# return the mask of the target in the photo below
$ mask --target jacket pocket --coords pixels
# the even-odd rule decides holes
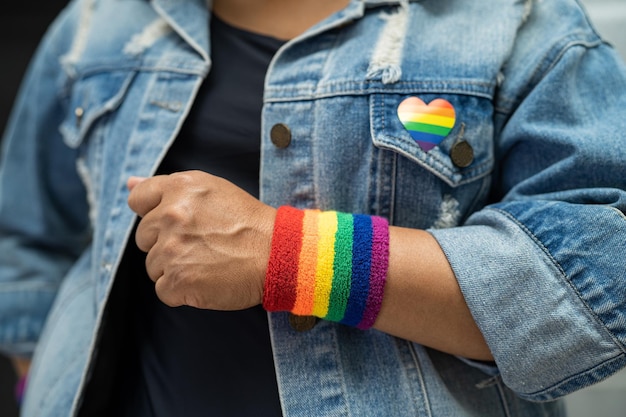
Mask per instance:
[[[490,99],[472,95],[429,92],[425,94],[372,94],[370,98],[370,122],[374,145],[379,148],[393,151],[407,158],[432,173],[451,187],[457,187],[474,181],[488,175],[492,171],[494,163],[493,147],[492,105]],[[435,100],[445,100],[454,110],[454,120],[450,129],[449,116],[445,121],[437,116],[430,120],[425,121],[433,124],[423,123],[406,127],[400,119],[398,109],[402,102],[412,96],[422,101],[426,107],[435,106]],[[424,143],[420,144],[421,139],[434,141],[441,140],[430,149]]]
[[[126,71],[115,71],[86,76],[74,81],[70,88],[70,93],[68,101],[68,109],[66,117],[60,127],[61,134],[66,145],[72,148],[77,148],[83,141],[100,118],[118,108],[122,101],[131,83],[134,73]]]
[[[111,116],[121,105],[129,89],[135,73],[127,71],[111,71],[83,77],[78,79],[70,86],[66,116],[60,127],[64,143],[70,148],[77,149],[76,170],[86,189],[89,206],[89,216],[91,223],[95,225],[99,210],[98,203],[101,194],[104,165],[104,151],[111,122],[107,122],[107,116]]]

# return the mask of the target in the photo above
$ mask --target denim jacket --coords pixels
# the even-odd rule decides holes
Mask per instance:
[[[427,229],[437,239],[455,273],[469,307],[494,356],[495,366],[452,356],[373,330],[362,331],[323,321],[305,333],[292,330],[286,313],[272,313],[269,321],[281,401],[285,416],[520,416],[561,415],[561,403],[550,401],[607,377],[626,365],[626,71],[615,52],[599,38],[576,0],[407,1],[353,0],[348,6],[287,43],[276,54],[267,72],[262,120],[261,198],[265,203],[383,215],[394,225]],[[0,346],[15,356],[35,353],[23,416],[75,416],[93,374],[103,313],[135,216],[127,206],[127,177],[152,175],[178,132],[211,65],[205,0],[74,0],[51,27],[31,65],[4,138],[0,179]],[[408,97],[447,100],[455,109],[456,124],[427,152],[404,127],[397,114],[399,104]],[[271,128],[279,122],[288,128],[290,142],[272,140]]]

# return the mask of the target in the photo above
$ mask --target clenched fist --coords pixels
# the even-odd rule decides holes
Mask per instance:
[[[128,181],[130,192],[128,203],[131,209],[142,218],[136,231],[136,243],[141,250],[147,253],[146,263],[147,273],[154,282],[157,295],[168,306],[188,305],[199,308],[221,310],[236,310],[251,307],[262,302],[264,280],[269,254],[276,210],[258,200],[224,179],[199,171],[188,171],[173,174],[148,178],[131,177]]]

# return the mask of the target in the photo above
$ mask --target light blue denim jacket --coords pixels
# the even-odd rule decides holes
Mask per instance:
[[[262,121],[261,197],[264,202],[382,215],[396,225],[428,229],[440,243],[455,273],[468,304],[493,353],[497,367],[446,355],[374,330],[364,332],[324,321],[304,334],[290,329],[287,313],[270,314],[270,328],[282,405],[286,416],[520,416],[561,415],[561,403],[550,401],[607,377],[626,364],[626,69],[610,46],[602,42],[575,0],[415,1],[353,0],[350,5],[281,47],[267,73]],[[127,177],[152,175],[179,130],[211,65],[207,7],[202,0],[75,0],[51,27],[31,66],[4,139],[0,179],[0,344],[5,353],[27,355],[36,349],[23,415],[41,417],[74,415],[81,404],[81,393],[92,377],[103,310],[135,216],[127,206]],[[448,100],[456,110],[456,124],[448,136],[430,152],[424,152],[398,121],[398,103],[412,95],[427,103],[439,97]],[[273,146],[269,132],[276,122],[289,126],[292,140],[287,148]],[[451,156],[462,142],[474,151],[468,167]]]

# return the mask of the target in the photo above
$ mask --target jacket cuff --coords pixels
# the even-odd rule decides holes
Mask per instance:
[[[626,358],[610,333],[581,299],[578,292],[567,279],[565,273],[543,245],[507,212],[495,209],[486,209],[474,215],[468,225],[449,229],[429,230],[439,243],[453,269],[466,301],[493,354],[504,383],[522,397],[534,401],[551,400],[601,380],[624,365]]]

